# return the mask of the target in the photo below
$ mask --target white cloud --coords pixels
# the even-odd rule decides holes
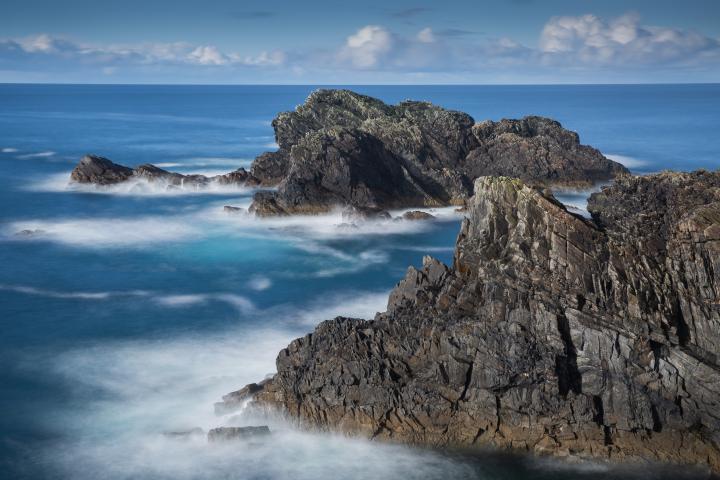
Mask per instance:
[[[384,56],[388,54],[393,48],[393,37],[391,33],[383,27],[374,25],[369,25],[360,29],[355,33],[347,38],[346,42],[340,53],[340,59],[349,61],[353,66],[361,69],[374,67],[378,65]]]
[[[260,66],[276,66],[284,64],[287,59],[287,54],[280,50],[275,50],[271,52],[262,51],[258,56],[235,57],[234,60],[245,65]]]
[[[188,58],[191,62],[195,62],[204,65],[224,65],[228,63],[228,59],[214,46],[199,46],[188,54]]]
[[[473,81],[598,81],[716,81],[720,72],[720,40],[692,31],[643,24],[638,16],[631,14],[609,19],[593,15],[552,17],[544,26],[536,46],[525,45],[512,38],[467,35],[468,31],[439,29],[427,26],[413,34],[405,35],[380,25],[366,25],[347,36],[342,44],[294,50],[261,50],[251,53],[226,51],[215,45],[183,42],[126,44],[86,44],[44,34],[21,38],[0,40],[0,67],[6,72],[38,74],[53,78],[60,74],[86,79],[93,75],[138,82],[156,75],[166,78],[193,78],[225,80],[237,77],[237,71],[254,71],[252,81],[297,79],[341,83],[367,80],[371,82],[390,79],[394,82]]]
[[[593,15],[554,17],[544,26],[539,42],[539,49],[547,60],[558,62],[580,62],[597,65],[665,64],[674,62],[684,64],[703,58],[709,54],[718,59],[720,52],[720,41],[694,32],[662,27],[640,25],[639,16],[628,14],[609,21]]]
[[[436,40],[433,31],[430,27],[428,27],[423,29],[417,34],[417,38],[419,42],[424,43],[434,43]]]

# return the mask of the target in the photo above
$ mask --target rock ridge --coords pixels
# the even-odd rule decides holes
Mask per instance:
[[[426,256],[421,269],[411,268],[389,296],[387,310],[370,321],[340,317],[320,323],[314,332],[296,340],[278,354],[276,376],[252,387],[252,406],[279,411],[308,428],[346,432],[368,438],[438,446],[492,446],[552,455],[627,460],[643,459],[698,464],[720,472],[720,367],[717,356],[720,330],[720,172],[663,173],[646,177],[622,177],[589,199],[590,220],[573,214],[543,190],[506,177],[480,177],[458,236],[452,267]],[[229,395],[233,402],[249,400],[251,396]]]

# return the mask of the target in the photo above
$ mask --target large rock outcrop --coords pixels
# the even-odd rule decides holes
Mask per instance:
[[[452,268],[426,256],[422,269],[411,268],[389,297],[388,310],[369,321],[341,317],[321,323],[313,333],[292,342],[277,358],[277,375],[253,389],[253,405],[277,409],[309,428],[347,432],[372,438],[431,445],[495,446],[555,455],[620,459],[638,458],[701,464],[720,471],[720,296],[720,173],[665,173],[647,177],[624,177],[590,198],[591,221],[570,213],[554,198],[513,178],[479,177],[458,238]]]
[[[251,209],[260,215],[323,212],[337,205],[383,208],[461,204],[471,195],[474,178],[485,175],[503,175],[517,177],[529,182],[550,185],[586,185],[628,172],[624,167],[606,158],[596,149],[580,144],[578,134],[564,129],[557,121],[534,116],[516,120],[488,121],[476,124],[468,114],[443,109],[426,102],[406,101],[393,106],[376,99],[344,90],[318,90],[294,111],[281,113],[272,123],[280,150],[257,157],[250,172],[264,185],[278,185],[277,192],[259,194]]]
[[[209,177],[202,175],[191,174],[187,175],[165,170],[151,164],[143,164],[134,169],[114,163],[109,159],[95,155],[85,155],[71,172],[70,178],[72,182],[83,184],[91,184],[104,186],[120,184],[131,181],[143,181],[151,183],[161,183],[170,187],[205,187],[212,184],[227,185],[256,185],[260,182],[242,168],[226,174]]]

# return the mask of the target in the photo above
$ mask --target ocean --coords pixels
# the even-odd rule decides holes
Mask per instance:
[[[388,293],[410,265],[420,265],[425,254],[450,263],[460,218],[452,209],[438,209],[436,221],[342,229],[339,216],[261,220],[223,213],[223,205],[248,206],[253,191],[238,188],[172,192],[149,188],[75,189],[67,186],[69,172],[84,153],[96,153],[128,166],[150,163],[178,172],[215,174],[249,166],[256,155],[276,148],[270,122],[277,113],[300,105],[315,86],[132,86],[0,84],[0,390],[0,478],[107,479],[292,479],[473,478],[484,479],[575,478],[696,478],[697,471],[659,467],[613,467],[600,463],[578,465],[488,451],[479,453],[433,451],[295,431],[279,424],[269,445],[208,445],[203,437],[180,441],[161,433],[199,427],[206,431],[227,421],[214,415],[212,406],[224,394],[272,374],[277,351],[321,321],[338,315],[367,318],[384,309]],[[720,165],[720,137],[716,132],[720,107],[720,85],[590,86],[355,86],[351,89],[394,103],[406,99],[426,100],[471,114],[476,121],[534,115],[551,116],[579,133],[582,140],[641,175],[662,170],[717,169]],[[586,192],[561,195],[567,204],[583,209]]]

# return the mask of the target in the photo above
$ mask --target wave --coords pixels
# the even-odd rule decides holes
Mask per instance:
[[[631,170],[649,166],[651,162],[624,155],[614,154],[603,154],[608,158],[623,165],[627,168]]]
[[[22,159],[42,158],[46,158],[56,156],[56,152],[52,151],[45,151],[41,152],[27,154],[19,155],[15,158]]]
[[[258,291],[263,291],[269,289],[272,285],[272,280],[267,277],[263,276],[255,276],[248,281],[247,286],[253,290]]]
[[[30,286],[20,285],[16,285],[0,284],[0,290],[45,297],[64,299],[104,300],[114,297],[145,297],[150,295],[150,292],[139,290],[110,292],[112,291],[94,292],[81,291],[71,292],[66,292],[47,289],[43,289]]]
[[[163,306],[175,308],[179,308],[204,304],[210,301],[217,301],[226,303],[235,308],[242,313],[249,313],[255,311],[255,307],[253,303],[245,297],[239,295],[228,293],[217,293],[215,294],[185,294],[163,295],[153,297],[153,301]]]
[[[174,294],[164,293],[146,290],[114,291],[102,291],[98,292],[82,291],[61,291],[24,285],[0,284],[0,291],[6,291],[49,298],[66,299],[75,299],[93,301],[101,301],[119,298],[136,297],[144,297],[160,306],[172,308],[180,308],[199,305],[212,301],[225,303],[233,307],[242,313],[247,314],[254,312],[257,308],[248,298],[232,293],[208,293]]]
[[[17,148],[7,147],[0,149],[0,152],[5,153],[15,153],[19,151]]]
[[[211,182],[205,186],[171,186],[163,181],[149,182],[143,179],[135,179],[112,185],[79,184],[69,181],[70,172],[64,172],[50,175],[38,181],[31,183],[24,188],[31,191],[62,193],[80,193],[125,196],[170,196],[193,195],[234,195],[238,194],[251,195],[255,189],[237,185],[225,185],[215,182]],[[216,173],[229,173],[225,171]]]
[[[131,219],[111,218],[81,219],[65,219],[18,221],[9,223],[4,230],[5,240],[28,241],[54,241],[62,244],[92,248],[139,246],[162,243],[184,241],[204,236],[201,228],[185,221],[180,217],[173,218],[149,216]],[[31,231],[31,235],[18,236],[18,232]]]

